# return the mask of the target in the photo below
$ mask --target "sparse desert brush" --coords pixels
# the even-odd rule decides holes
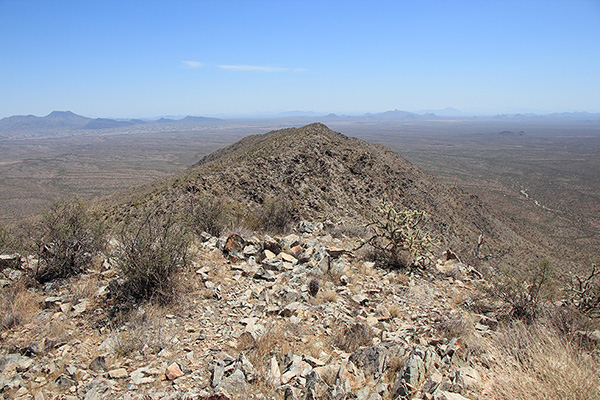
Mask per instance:
[[[0,254],[11,253],[14,251],[15,245],[10,235],[8,230],[1,225],[0,226]]]
[[[149,208],[141,210],[138,214],[128,217],[121,229],[119,235],[120,243],[118,265],[124,282],[121,286],[119,296],[137,301],[150,300],[159,303],[169,302],[173,297],[177,288],[177,276],[185,262],[189,241],[189,235],[186,226],[177,215],[162,212],[158,209]]]
[[[192,228],[198,235],[204,232],[206,232],[213,236],[220,236],[226,225],[226,208],[222,199],[205,196],[200,198],[190,197],[188,209],[188,213]]]
[[[331,344],[348,353],[354,353],[359,347],[372,345],[373,330],[364,322],[358,322],[348,325],[349,326],[342,325],[336,328],[332,337],[333,343]]]
[[[284,197],[267,197],[264,200],[258,212],[258,220],[260,228],[267,232],[281,233],[287,230],[290,224],[294,221],[295,215],[295,206],[291,201]]]
[[[27,322],[40,311],[40,300],[36,294],[28,289],[23,285],[19,283],[15,283],[4,288],[0,289],[0,332],[22,324]]]
[[[409,267],[429,261],[433,258],[433,248],[438,245],[439,241],[423,229],[422,224],[426,217],[425,212],[407,209],[398,209],[390,202],[382,200],[379,205],[375,214],[367,225],[372,231],[371,237],[362,243],[360,247],[368,245],[375,249],[375,258],[390,267],[400,268]]]
[[[561,400],[566,399],[587,400],[600,398],[600,382],[598,378],[599,363],[591,355],[561,334],[548,327],[546,321],[539,321],[528,325],[521,321],[515,321],[505,327],[495,336],[490,350],[497,361],[493,365],[491,371],[492,380],[489,394],[491,398],[502,400]]]
[[[71,283],[70,291],[71,295],[71,301],[75,304],[80,300],[84,299],[88,299],[92,298],[99,288],[100,284],[98,276],[93,274],[83,274],[76,280]]]
[[[538,316],[543,300],[549,296],[548,283],[551,278],[552,270],[548,259],[541,259],[536,266],[528,271],[519,274],[515,273],[515,269],[507,270],[500,276],[496,280],[491,288],[493,295],[501,299],[507,304],[506,317],[510,319],[515,319],[522,320],[529,323],[533,322]]]
[[[154,305],[147,303],[140,307],[120,316],[115,322],[111,330],[113,341],[113,350],[116,356],[121,357],[131,357],[135,352],[144,353],[156,353],[165,347],[168,341],[163,328],[162,317],[165,313],[163,309]]]
[[[43,216],[39,228],[39,236],[37,240],[37,254],[39,261],[38,267],[34,274],[36,280],[43,283],[58,278],[65,278],[76,275],[82,272],[90,262],[95,254],[101,251],[104,244],[103,235],[103,226],[85,207],[82,202],[76,199],[57,201]]]

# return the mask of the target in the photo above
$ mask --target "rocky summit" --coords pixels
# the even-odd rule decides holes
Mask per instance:
[[[381,200],[388,200],[398,206],[427,212],[427,228],[442,241],[441,251],[450,247],[460,254],[463,260],[477,266],[497,264],[499,254],[505,255],[504,261],[520,264],[531,261],[537,247],[513,232],[500,215],[473,195],[468,194],[457,188],[450,188],[386,147],[370,143],[335,132],[319,122],[299,128],[290,128],[247,137],[206,157],[183,173],[148,185],[117,193],[111,200],[119,205],[109,211],[113,214],[127,214],[130,208],[154,202],[169,208],[184,208],[191,199],[209,196],[235,202],[249,214],[269,198],[289,200],[294,206],[298,219],[326,222],[346,226],[365,225]],[[486,236],[482,254],[478,254],[478,242],[482,233]]]

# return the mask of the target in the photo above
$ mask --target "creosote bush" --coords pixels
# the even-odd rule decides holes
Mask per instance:
[[[95,218],[91,214],[78,199],[58,201],[44,214],[39,228],[41,236],[36,240],[37,254],[39,261],[38,267],[34,274],[35,279],[41,283],[50,281],[54,279],[71,277],[82,272],[90,262],[94,255],[101,251],[104,244],[103,237],[103,228],[100,222]]]
[[[381,201],[377,209],[376,214],[367,225],[372,231],[372,236],[359,247],[369,244],[375,251],[374,256],[382,261],[390,267],[410,267],[430,261],[433,257],[433,247],[438,245],[438,240],[422,229],[422,224],[426,217],[426,212],[407,209],[399,210],[392,203],[385,201]]]
[[[211,198],[206,196],[198,199],[194,198],[190,199],[189,213],[190,221],[195,232],[199,234],[206,232],[216,237],[220,236],[226,224],[225,215],[225,207],[221,199]]]
[[[282,197],[275,198],[267,197],[264,201],[259,211],[259,224],[262,229],[268,232],[284,232],[294,220],[294,206],[292,202]]]
[[[581,276],[577,275],[571,276],[571,280],[568,284],[566,290],[569,296],[569,302],[578,310],[589,317],[596,318],[600,317],[600,270],[594,264],[588,276]]]
[[[176,282],[177,274],[184,264],[189,243],[189,235],[185,224],[179,216],[167,213],[163,213],[157,209],[143,209],[137,215],[133,215],[126,218],[119,234],[119,258],[118,263],[123,282],[119,290],[119,296],[136,302],[145,300],[149,300],[159,303],[166,303],[173,298],[177,287]]]

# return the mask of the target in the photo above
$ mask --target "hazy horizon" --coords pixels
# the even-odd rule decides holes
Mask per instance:
[[[170,1],[134,2],[98,1],[26,1],[0,0],[0,41],[2,45],[0,117],[16,115],[45,115],[55,110],[70,110],[83,116],[114,118],[153,118],[166,115],[245,116],[295,111],[353,115],[398,109],[417,113],[451,107],[473,116],[512,113],[600,112],[600,2],[581,0],[565,2],[532,1],[446,2],[424,1],[248,1]]]

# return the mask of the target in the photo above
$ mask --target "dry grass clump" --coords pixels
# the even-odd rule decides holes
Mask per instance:
[[[0,289],[0,332],[28,322],[30,319],[41,311],[40,306],[41,300],[38,295],[28,289],[23,285],[18,283]]]
[[[372,341],[373,333],[370,327],[365,323],[355,323],[348,326],[341,326],[335,330],[332,339],[334,345],[348,353],[354,353],[359,347],[372,345]]]
[[[599,363],[590,354],[562,335],[548,327],[541,321],[528,325],[521,321],[516,321],[502,329],[493,341],[491,350],[498,362],[493,365],[490,376],[493,376],[490,389],[490,397],[495,399],[520,400],[561,400],[566,399],[587,400],[600,398],[600,382],[598,378]]]
[[[116,324],[122,324],[117,328],[113,328],[113,350],[116,356],[121,357],[130,357],[133,353],[148,354],[154,354],[166,347],[168,341],[164,332],[162,319],[164,314],[164,310],[149,304],[145,305],[125,315],[121,316],[121,321],[116,321]]]
[[[267,327],[265,332],[260,338],[256,339],[249,334],[245,334],[240,337],[238,341],[238,350],[243,351],[259,373],[266,375],[267,369],[267,363],[272,355],[285,354],[290,348],[289,342],[286,338],[286,334],[285,329],[281,326],[274,323]]]
[[[471,322],[461,314],[454,314],[436,324],[436,330],[446,338],[461,338],[466,336],[472,332],[473,326]]]

